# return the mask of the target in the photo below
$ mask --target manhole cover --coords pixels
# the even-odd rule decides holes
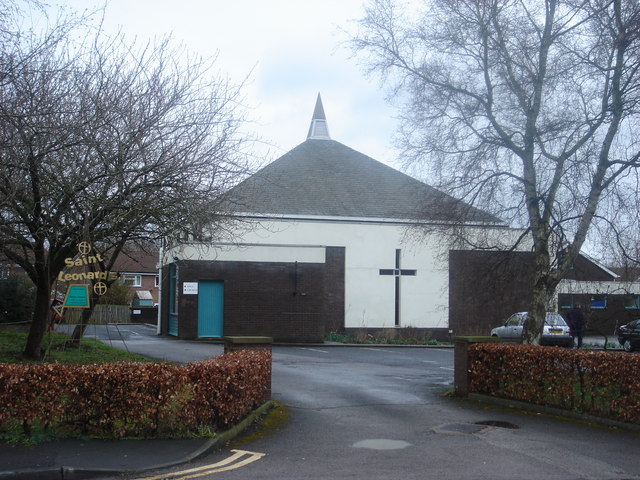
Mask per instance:
[[[368,439],[357,442],[351,446],[355,448],[361,448],[377,450],[394,450],[403,449],[412,445],[405,441],[400,440],[384,439]]]
[[[454,423],[437,426],[432,428],[433,431],[437,433],[450,434],[466,434],[483,433],[486,431],[490,430],[490,426],[482,425],[471,423]]]
[[[477,425],[481,425],[490,426],[509,429],[517,429],[521,428],[517,425],[510,423],[510,422],[494,420],[484,420],[486,421],[482,421],[476,422]]]

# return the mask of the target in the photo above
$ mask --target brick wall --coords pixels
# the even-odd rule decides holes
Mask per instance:
[[[178,270],[179,338],[197,338],[198,295],[182,295],[182,282],[215,281],[224,281],[224,336],[268,336],[279,342],[315,342],[323,340],[328,320],[332,326],[339,322],[344,326],[344,248],[327,248],[327,264],[305,263],[191,261],[181,261]],[[163,295],[162,333],[167,333],[168,295]],[[163,274],[164,288],[168,293],[168,280],[166,270]]]
[[[585,330],[587,334],[592,334],[613,336],[618,327],[640,317],[640,312],[636,309],[625,309],[624,294],[608,294],[606,308],[591,308],[590,304],[592,295],[585,292],[585,294],[579,294],[571,295],[572,303],[580,303],[585,315]],[[559,304],[559,312],[566,318],[570,309]],[[561,301],[562,295],[559,295],[559,302]]]
[[[491,329],[498,326],[512,313],[529,310],[533,283],[533,255],[529,252],[451,251],[449,255],[449,284],[450,288],[449,305],[450,327],[455,335],[488,335]],[[565,278],[586,281],[612,281],[612,276],[594,263],[583,257],[578,257]],[[611,296],[610,308],[606,310],[594,311],[592,325],[600,330],[613,331],[616,322],[623,310],[622,297],[615,299]],[[588,296],[576,295],[576,299],[588,305]],[[562,314],[567,311],[559,309]]]
[[[344,330],[345,310],[345,247],[327,247],[326,251],[325,292],[326,333],[333,332],[340,332]]]
[[[491,329],[498,326],[512,313],[529,310],[533,280],[529,254],[520,255],[509,252],[458,251],[451,251],[449,255],[449,325],[454,335],[489,335]]]

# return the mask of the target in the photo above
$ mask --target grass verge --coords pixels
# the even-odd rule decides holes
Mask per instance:
[[[43,361],[53,363],[84,364],[114,362],[152,362],[156,361],[143,356],[126,352],[106,345],[96,340],[83,338],[79,345],[74,345],[70,340],[69,336],[57,333],[46,333],[43,344],[46,354]],[[1,328],[0,333],[0,362],[7,363],[36,363],[36,361],[25,359],[22,355],[26,343],[28,332],[23,328]]]

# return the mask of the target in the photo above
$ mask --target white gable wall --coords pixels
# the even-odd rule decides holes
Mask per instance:
[[[267,245],[238,243],[231,244],[191,245],[172,250],[172,254],[181,259],[190,260],[244,261],[248,262],[313,263],[325,263],[326,259],[324,246],[282,244],[278,245],[271,244]]]

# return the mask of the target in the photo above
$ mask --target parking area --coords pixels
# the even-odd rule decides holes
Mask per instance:
[[[640,448],[640,436],[636,433],[615,430],[540,414],[534,414],[447,398],[441,394],[451,387],[453,378],[453,349],[366,346],[362,347],[310,346],[276,346],[273,350],[273,396],[287,411],[287,421],[263,434],[255,434],[228,447],[264,453],[260,460],[233,471],[216,472],[201,478],[256,478],[292,480],[329,478],[412,479],[436,478],[451,479],[565,479],[569,478],[640,479],[640,465],[629,452]],[[128,336],[127,348],[137,353],[152,354],[168,359],[197,360],[222,352],[222,345],[162,338],[150,333]],[[214,464],[231,455],[229,450],[214,453],[190,465],[194,468]]]

